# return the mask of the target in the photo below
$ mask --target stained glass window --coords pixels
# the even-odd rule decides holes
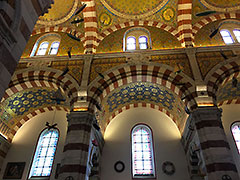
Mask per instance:
[[[240,30],[236,29],[234,29],[233,32],[238,42],[240,43]]]
[[[232,133],[237,147],[238,149],[239,154],[240,152],[240,122],[236,122],[238,123],[234,123],[231,128]]]
[[[136,48],[136,39],[133,37],[128,37],[127,40],[127,50],[135,50]]]
[[[60,42],[53,42],[51,45],[49,52],[50,55],[56,55],[57,54]]]
[[[232,37],[230,32],[227,30],[221,30],[220,33],[223,39],[226,44],[230,44],[234,43],[234,41]]]
[[[139,39],[139,48],[142,49],[147,49],[147,37],[145,36],[140,36]]]
[[[48,42],[44,42],[42,43],[41,43],[38,50],[37,55],[45,55],[49,44]]]
[[[57,129],[51,129],[49,130],[47,129],[43,131],[40,136],[38,142],[33,161],[32,166],[30,172],[30,176],[29,178],[33,177],[50,176],[52,166],[54,158],[58,140],[59,137],[59,133]]]
[[[152,141],[152,137],[151,130],[145,125],[136,125],[132,131],[132,165],[133,177],[151,177],[149,178],[155,177],[154,164],[153,148]]]

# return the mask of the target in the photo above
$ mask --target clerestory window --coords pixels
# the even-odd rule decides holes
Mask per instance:
[[[59,133],[57,129],[45,129],[40,135],[38,141],[33,160],[29,176],[29,179],[36,177],[48,177],[50,176],[54,158],[57,146],[59,135]]]
[[[152,135],[150,128],[147,126],[142,124],[134,127],[131,134],[132,144],[132,170],[133,178],[154,178],[155,176],[154,157]]]

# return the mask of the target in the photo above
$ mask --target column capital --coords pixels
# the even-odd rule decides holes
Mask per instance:
[[[83,122],[87,123],[88,122],[89,124],[93,124],[92,123],[95,118],[95,115],[94,114],[87,111],[73,111],[68,114],[67,115],[67,119],[70,123],[70,121],[79,122]]]

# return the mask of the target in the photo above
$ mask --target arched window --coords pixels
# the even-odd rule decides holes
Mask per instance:
[[[151,42],[150,31],[149,33],[148,29],[141,27],[135,27],[127,30],[124,35],[123,42],[123,49],[124,51],[133,50],[138,50],[151,49]]]
[[[39,47],[38,50],[37,55],[45,55],[48,48],[49,43],[47,42],[42,42]]]
[[[127,40],[127,50],[135,50],[136,48],[136,41],[135,37],[128,37]]]
[[[236,29],[234,29],[233,32],[238,42],[239,44],[240,42],[240,30]]]
[[[56,55],[57,54],[60,42],[53,42],[51,45],[49,52],[49,55]]]
[[[36,56],[53,55],[57,55],[60,44],[61,36],[59,34],[53,33],[49,33],[40,37],[36,42],[33,47],[32,51],[30,55],[30,57]]]
[[[153,146],[152,139],[152,135],[151,131],[149,127],[141,124],[134,127],[131,134],[132,142],[132,170],[133,178],[141,178],[145,177],[147,178],[151,178],[155,177],[154,159]]]
[[[147,49],[147,45],[148,41],[146,36],[140,36],[139,39],[139,48],[142,49]]]
[[[240,152],[240,122],[234,122],[236,123],[232,124],[231,129],[234,139],[236,145],[238,149],[239,154]]]
[[[234,43],[234,41],[232,37],[230,32],[229,31],[224,29],[225,30],[221,30],[220,33],[223,39],[226,44],[230,44]]]
[[[29,177],[29,178],[36,177],[46,177],[50,176],[54,158],[56,150],[58,140],[59,136],[59,133],[57,129],[45,129],[40,135],[36,149],[30,172]]]

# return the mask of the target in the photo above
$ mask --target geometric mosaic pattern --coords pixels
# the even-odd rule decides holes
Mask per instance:
[[[109,112],[113,112],[114,110],[118,108],[118,106],[122,104],[126,104],[130,103],[134,101],[138,102],[139,101],[148,102],[159,103],[171,110],[172,110],[175,99],[174,95],[162,87],[163,88],[158,87],[158,86],[151,83],[145,83],[140,82],[132,84],[131,84],[117,91],[110,95],[107,99],[107,104],[109,108]]]
[[[7,109],[11,109],[14,113],[16,117],[17,116],[22,115],[30,110],[44,105],[55,104],[55,101],[52,100],[53,94],[55,92],[54,90],[40,89],[31,89],[33,90],[29,90],[26,92],[19,92],[15,94],[11,97],[9,98],[10,100],[7,99],[8,103],[6,107]]]
[[[138,107],[146,107],[153,108],[165,113],[167,115],[174,121],[181,131],[186,119],[185,118],[184,104],[177,95],[167,88],[158,84],[154,84],[150,82],[136,82],[134,83],[126,84],[114,90],[103,100],[102,105],[103,109],[103,113],[100,112],[98,119],[99,123],[103,130],[107,127],[108,123],[118,114],[133,107],[133,108]]]

